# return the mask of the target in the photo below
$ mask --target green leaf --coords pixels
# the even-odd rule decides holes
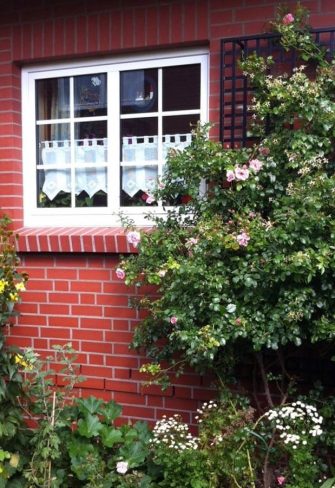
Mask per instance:
[[[102,443],[104,446],[108,447],[112,447],[115,446],[113,445],[122,441],[122,434],[120,430],[108,427],[109,426],[103,426],[103,427],[100,432]]]
[[[87,398],[81,398],[77,400],[77,404],[80,411],[85,414],[87,412],[91,413],[89,414],[94,414],[98,413],[101,405],[103,403],[102,400],[96,398],[92,396],[91,396]]]
[[[78,424],[78,433],[83,436],[87,438],[95,437],[99,435],[99,433],[103,427],[103,425],[99,420],[99,419],[96,415],[86,414],[88,415],[84,418],[86,419],[79,419]]]

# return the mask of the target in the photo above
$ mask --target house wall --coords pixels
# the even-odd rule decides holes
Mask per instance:
[[[99,228],[67,229],[26,229],[23,222],[21,131],[21,66],[33,62],[49,62],[160,49],[207,45],[210,52],[210,82],[209,119],[214,123],[219,123],[219,50],[220,38],[261,33],[267,30],[266,19],[273,18],[278,2],[271,0],[180,0],[174,1],[138,0],[12,0],[11,2],[0,0],[1,15],[0,20],[0,208],[12,217],[14,227],[21,235],[18,246],[22,261],[22,268],[29,273],[30,279],[20,307],[21,315],[16,326],[9,333],[10,342],[45,353],[55,344],[70,342],[79,353],[80,372],[88,379],[81,385],[80,394],[92,394],[115,400],[123,405],[123,415],[128,418],[158,419],[163,413],[181,412],[188,423],[193,423],[193,413],[202,400],[213,396],[209,379],[200,377],[191,372],[176,380],[173,387],[162,393],[158,388],[142,389],[138,367],[146,360],[128,349],[133,329],[140,318],[137,312],[129,307],[129,299],[134,291],[125,287],[116,277],[114,271],[121,253],[131,253],[121,229]],[[329,27],[335,24],[335,2],[331,0],[307,0],[302,3],[312,12],[311,24],[316,27]],[[213,138],[218,135],[218,127],[212,130]]]

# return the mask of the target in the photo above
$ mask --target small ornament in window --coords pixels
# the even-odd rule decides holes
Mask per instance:
[[[101,79],[97,76],[93,76],[91,79],[91,81],[92,85],[96,87],[96,86],[100,86],[101,84]]]

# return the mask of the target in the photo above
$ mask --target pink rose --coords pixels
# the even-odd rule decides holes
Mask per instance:
[[[294,22],[295,19],[293,15],[291,14],[293,13],[288,13],[283,17],[282,22],[284,25],[288,25]]]
[[[250,236],[245,232],[240,233],[242,234],[237,235],[236,239],[239,245],[243,247],[245,247],[247,246],[250,239]]]
[[[235,180],[235,174],[233,170],[227,170],[227,181],[229,182],[233,182],[231,181]]]
[[[198,242],[198,240],[199,239],[191,237],[193,238],[189,238],[186,242],[185,244],[188,248],[189,247],[196,245]]]
[[[260,154],[264,156],[268,156],[270,152],[270,149],[267,147],[260,147],[259,150]]]
[[[132,244],[135,248],[137,247],[141,239],[140,233],[136,231],[132,231],[127,234],[127,239],[128,243]]]
[[[116,274],[117,278],[122,279],[124,279],[126,275],[125,272],[122,268],[117,268],[116,270]]]
[[[249,167],[255,171],[256,172],[260,171],[260,170],[262,167],[262,163],[261,161],[257,159],[252,159],[254,160],[249,161]]]
[[[235,171],[235,176],[237,180],[241,180],[244,181],[248,179],[249,175],[249,170],[246,168],[241,168],[240,166],[236,166]]]
[[[237,318],[235,321],[236,325],[241,325],[242,321],[241,318]]]
[[[278,477],[277,478],[277,482],[280,486],[284,484],[286,480],[284,476],[280,476]]]
[[[145,201],[146,201],[147,204],[153,204],[151,203],[155,202],[155,198],[153,196],[149,195],[148,195]]]
[[[176,316],[172,316],[170,319],[170,323],[173,325],[175,325],[177,323],[178,319]]]

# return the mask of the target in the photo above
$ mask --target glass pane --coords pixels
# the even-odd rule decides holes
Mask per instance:
[[[144,112],[152,112],[157,111],[157,106],[158,94],[157,85],[158,73],[157,69],[148,69],[144,70],[138,70],[122,72],[120,76],[121,96],[121,114]]]
[[[81,168],[76,170],[75,175],[76,189],[76,207],[98,207],[107,206],[107,168]]]
[[[200,109],[200,64],[195,64],[193,65],[167,67],[163,69],[163,111]]]
[[[75,108],[74,113],[76,118],[77,117],[100,116],[107,115],[107,95],[106,74],[96,74],[92,75],[83,75],[74,77],[74,98]]]
[[[71,160],[70,139],[70,124],[47,124],[37,126],[37,164],[51,164],[60,165],[69,164]]]
[[[136,162],[157,160],[158,157],[157,150],[158,119],[156,117],[128,119],[121,121],[121,147],[122,155],[121,160],[124,162]]]
[[[141,166],[121,167],[121,206],[132,206],[155,205],[151,198],[152,192],[156,188],[158,176],[158,169],[156,165],[150,166],[149,165],[145,166]]]
[[[103,163],[107,161],[107,121],[93,121],[91,122],[83,122],[75,124],[75,163]]]
[[[54,207],[71,207],[71,176],[70,169],[63,170],[57,169],[50,170],[37,170],[37,189],[38,187],[37,203],[38,207],[45,207],[49,208]]]
[[[163,117],[163,155],[165,159],[168,152],[172,148],[181,150],[191,143],[191,131],[196,125],[200,117],[196,114],[194,115],[173,116]]]
[[[65,118],[70,117],[69,101],[69,78],[52,78],[54,79],[36,80],[36,104],[37,120],[45,120]]]

